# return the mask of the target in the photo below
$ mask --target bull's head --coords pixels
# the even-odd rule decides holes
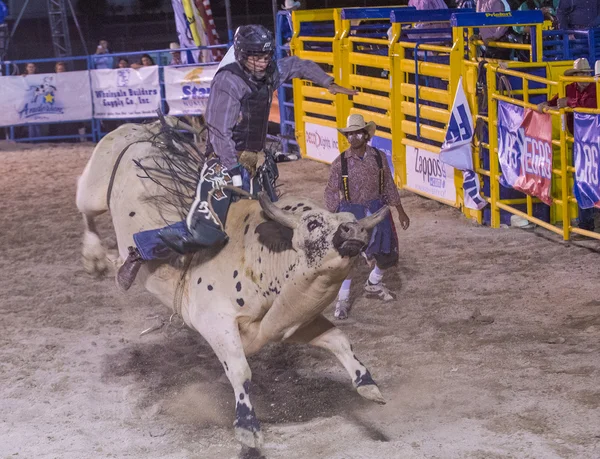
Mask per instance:
[[[333,214],[322,209],[307,206],[297,212],[286,211],[272,203],[266,195],[261,195],[260,200],[261,207],[268,217],[286,227],[294,230],[294,246],[305,251],[310,265],[311,260],[324,259],[331,252],[338,257],[355,257],[366,247],[369,241],[369,231],[385,218],[389,211],[388,206],[384,207],[377,212],[363,219],[357,221],[351,213],[344,212]]]

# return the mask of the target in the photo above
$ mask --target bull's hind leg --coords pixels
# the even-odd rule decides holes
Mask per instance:
[[[252,374],[245,355],[237,324],[235,318],[221,313],[232,307],[231,303],[210,298],[210,312],[203,311],[190,317],[192,324],[207,341],[219,359],[234,390],[236,406],[234,428],[236,437],[242,444],[252,448],[259,448],[262,443],[262,434],[260,430],[260,425],[250,400]]]
[[[357,358],[353,352],[351,344],[346,335],[325,317],[320,315],[311,322],[296,331],[286,342],[306,343],[326,349],[332,352],[339,360],[350,375],[354,386],[362,397],[381,404],[385,404],[385,400],[371,376],[369,371]]]

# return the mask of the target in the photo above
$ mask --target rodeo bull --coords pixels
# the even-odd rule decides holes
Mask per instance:
[[[231,239],[219,251],[209,249],[185,256],[173,256],[145,263],[137,277],[161,302],[181,315],[187,325],[201,334],[217,355],[233,388],[236,404],[234,425],[236,437],[241,443],[250,447],[259,447],[262,441],[259,423],[251,402],[252,374],[246,358],[270,342],[308,343],[331,351],[343,365],[360,395],[377,403],[385,402],[369,371],[354,354],[348,338],[321,313],[333,301],[355,258],[368,243],[370,230],[387,215],[388,207],[359,221],[350,213],[332,214],[308,199],[285,196],[275,204],[263,195],[260,199],[243,199],[231,204],[225,230]],[[84,219],[83,258],[86,270],[93,274],[103,274],[108,268],[107,254],[94,224],[94,217],[110,210],[120,257],[125,260],[134,233],[164,226],[165,222],[180,220],[182,207],[165,208],[157,199],[177,187],[176,179],[169,187],[159,186],[156,181],[140,178],[140,164],[153,157],[168,144],[171,149],[184,150],[182,142],[165,140],[165,124],[175,125],[177,119],[168,117],[166,121],[145,125],[126,124],[104,137],[96,147],[78,182],[76,204]]]

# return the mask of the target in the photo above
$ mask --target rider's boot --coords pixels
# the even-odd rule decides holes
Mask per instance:
[[[129,254],[122,266],[118,270],[116,278],[116,283],[120,290],[127,291],[131,286],[135,280],[136,276],[144,261],[138,249],[134,247],[128,247]]]

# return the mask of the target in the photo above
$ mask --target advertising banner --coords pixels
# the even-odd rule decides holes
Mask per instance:
[[[439,154],[420,148],[416,148],[411,146],[406,146],[406,162],[407,180],[406,187],[418,192],[420,191],[449,202],[453,204],[456,202],[456,189],[454,183],[454,168],[440,160]]]
[[[87,70],[54,74],[38,74],[23,76],[8,76],[0,77],[0,99],[2,103],[2,110],[0,110],[0,126],[19,125],[33,123],[73,121],[91,119],[92,115],[89,78]]]
[[[376,148],[383,154],[384,154],[388,162],[393,178],[394,174],[394,167],[392,159],[392,140],[387,138],[376,136],[371,139],[370,144],[372,147]]]
[[[340,153],[338,143],[338,133],[337,129],[331,127],[323,126],[311,123],[305,123],[306,153],[308,157],[331,164]]]
[[[172,67],[164,67],[165,95],[169,108],[169,115],[200,115],[204,114],[210,91],[210,86],[219,65],[213,65],[209,66],[181,67],[176,68]]]
[[[595,207],[600,208],[600,173],[599,169],[600,159],[600,115],[594,114],[590,114],[574,113],[574,141],[573,158],[575,170],[575,181],[574,194],[580,207],[585,209]]]
[[[156,110],[161,106],[161,100],[158,65],[149,67],[143,67],[137,70],[131,68],[91,70],[92,93],[95,118],[105,119],[132,118],[144,118],[157,116]]]
[[[552,166],[552,126],[551,115],[540,113],[505,102],[501,100],[498,105],[498,154],[502,175],[501,184],[511,187],[529,195],[538,197],[541,201],[549,205],[552,203],[551,192]]]

